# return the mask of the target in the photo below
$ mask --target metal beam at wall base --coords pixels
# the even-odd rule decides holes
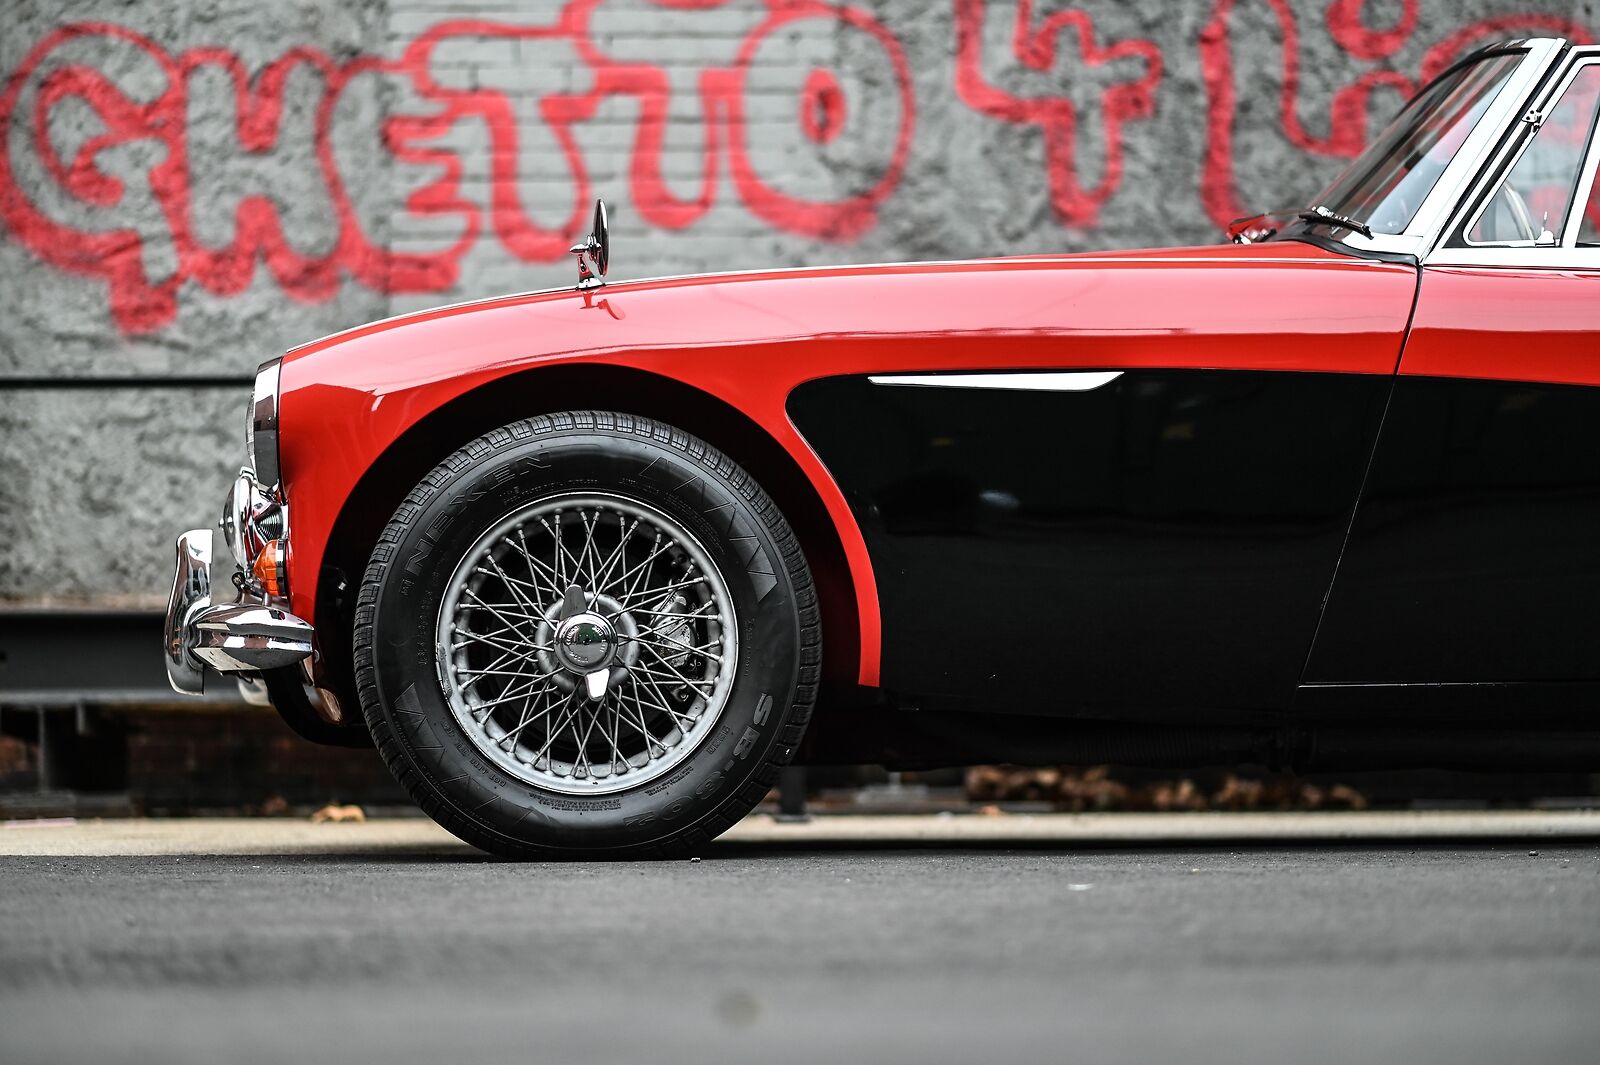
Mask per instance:
[[[0,734],[35,746],[36,775],[32,781],[13,779],[0,798],[0,816],[45,816],[64,813],[126,810],[129,767],[128,732],[121,710],[173,710],[234,711],[245,705],[234,682],[218,677],[202,698],[179,696],[169,686],[160,653],[165,618],[157,611],[26,608],[0,609]]]
[[[2,374],[0,378],[0,391],[15,390],[57,390],[72,391],[126,388],[139,389],[218,389],[239,390],[251,388],[254,378],[247,375],[124,375],[72,376]]]
[[[217,679],[200,699],[175,695],[168,683],[160,654],[165,618],[156,611],[28,608],[0,609],[0,707],[67,709],[83,706],[137,706],[142,708],[219,706],[238,707],[244,703],[234,682]]]

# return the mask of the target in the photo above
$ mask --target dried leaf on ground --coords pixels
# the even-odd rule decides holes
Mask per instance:
[[[354,805],[345,805],[329,804],[314,812],[309,819],[314,823],[337,823],[346,822],[361,823],[367,819],[361,807]]]

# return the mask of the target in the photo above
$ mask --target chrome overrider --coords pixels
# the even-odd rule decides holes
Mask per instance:
[[[206,667],[227,674],[252,674],[296,664],[313,653],[313,626],[288,611],[283,596],[271,594],[253,574],[261,552],[280,548],[287,538],[287,508],[274,489],[263,487],[248,468],[242,470],[225,504],[221,526],[232,560],[224,565],[229,572],[225,587],[213,583],[213,530],[193,529],[177,537],[175,577],[167,611],[164,638],[164,660],[172,689],[183,694],[202,694]],[[282,565],[276,557],[267,564]]]

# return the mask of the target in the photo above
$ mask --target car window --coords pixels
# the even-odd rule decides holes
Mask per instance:
[[[1331,212],[1365,222],[1375,233],[1402,234],[1455,155],[1524,57],[1519,52],[1489,56],[1444,74],[1415,97],[1360,155],[1312,202],[1327,207]]]
[[[1573,203],[1600,102],[1600,65],[1585,65],[1579,71],[1467,234],[1468,243],[1481,244],[1554,240],[1559,237]],[[1587,227],[1593,240],[1594,226],[1592,220]]]

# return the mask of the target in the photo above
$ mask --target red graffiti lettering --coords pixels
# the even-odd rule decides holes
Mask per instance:
[[[330,298],[347,277],[378,292],[438,292],[456,283],[461,259],[486,231],[511,255],[530,262],[563,257],[595,191],[576,131],[612,99],[632,101],[638,117],[627,172],[632,203],[649,224],[674,229],[690,225],[711,209],[724,172],[744,207],[776,230],[846,242],[866,231],[904,173],[915,121],[911,76],[903,48],[881,23],[856,9],[807,0],[771,0],[733,53],[702,66],[697,76],[703,144],[699,191],[681,198],[668,186],[663,158],[673,87],[669,66],[613,59],[589,28],[604,0],[570,0],[549,25],[453,19],[430,27],[392,61],[367,56],[341,62],[311,48],[295,48],[252,74],[232,51],[204,47],[173,55],[142,34],[108,23],[74,23],[49,34],[28,54],[0,92],[0,129],[21,117],[28,137],[11,139],[0,152],[0,217],[23,246],[57,268],[104,279],[114,319],[126,332],[146,332],[174,321],[181,287],[190,282],[224,297],[245,290],[261,263],[287,295],[307,302]],[[753,78],[771,79],[769,50],[810,26],[829,37],[853,33],[892,75],[892,99],[874,101],[865,91],[848,110],[842,80],[853,72],[817,67],[793,91],[792,125],[795,141],[825,151],[851,129],[858,113],[893,129],[868,185],[844,189],[792,186],[787,175],[766,173],[748,141]],[[291,84],[321,83],[310,139],[335,231],[331,245],[309,252],[292,244],[268,190],[251,191],[234,204],[231,240],[208,244],[199,233],[222,223],[196,217],[196,172],[188,123],[192,104],[215,108],[218,100],[193,88],[219,80],[231,87],[233,154],[245,161],[280,149]],[[397,253],[374,241],[349,184],[378,159],[342,159],[333,132],[359,110],[349,100],[373,79],[395,83],[416,105],[392,108],[372,147],[419,177],[403,203],[406,215],[444,219],[457,235],[433,251]],[[466,126],[488,132],[486,205],[464,193],[468,167],[479,165],[448,142]],[[506,46],[515,59],[456,84],[453,47],[468,55],[491,44]],[[55,139],[52,117],[67,107],[88,110],[99,130],[66,150]],[[525,199],[523,186],[530,164],[540,180],[553,168],[564,192],[557,206]],[[105,71],[148,66],[162,87],[154,98],[141,97]],[[556,48],[566,66],[521,62],[517,48]],[[657,0],[662,6],[688,13],[718,6],[715,0]],[[579,70],[582,89],[565,88],[566,69]],[[166,240],[151,240],[152,215],[160,219]],[[533,80],[513,87],[496,79],[520,75]]]
[[[815,143],[826,144],[836,138],[844,125],[845,98],[837,80],[830,72],[819,68],[812,70],[806,81],[801,101],[801,123],[806,136]]]
[[[37,184],[19,173],[13,151],[0,152],[0,216],[32,253],[62,269],[106,279],[111,309],[121,329],[146,332],[174,320],[180,286],[190,279],[220,296],[243,291],[261,260],[288,295],[311,302],[332,296],[346,273],[371,287],[386,291],[427,291],[448,287],[455,279],[455,263],[471,239],[444,253],[424,257],[392,253],[370,241],[357,221],[328,141],[328,115],[351,79],[382,64],[366,59],[341,64],[312,49],[296,49],[263,68],[253,85],[238,58],[217,49],[197,49],[174,57],[148,38],[111,23],[83,23],[65,27],[48,36],[29,54],[0,97],[0,127],[7,125],[26,94],[32,96],[29,119],[36,159],[21,162],[36,167],[66,194],[91,208],[89,222],[64,222],[34,201],[28,190]],[[337,222],[333,249],[319,256],[300,253],[285,239],[276,209],[266,195],[248,195],[236,205],[233,240],[220,248],[206,245],[196,234],[186,131],[190,79],[208,66],[221,71],[232,84],[239,147],[248,152],[265,152],[275,145],[283,115],[285,83],[298,67],[319,74],[326,92],[317,119],[314,150]],[[168,230],[175,267],[156,277],[146,263],[147,242],[132,214],[117,211],[132,194],[127,182],[102,168],[102,158],[143,143],[156,147],[163,158],[144,171],[144,183]],[[35,79],[57,52],[86,41],[102,52],[120,46],[158,69],[166,86],[151,100],[138,100],[102,72],[74,62],[56,65]],[[63,160],[49,132],[52,112],[69,100],[89,108],[102,128]],[[449,177],[419,192],[419,204],[466,206],[448,199]],[[413,155],[416,161],[433,163],[439,160]]]
[[[986,0],[956,0],[956,88],[962,100],[977,111],[1009,123],[1037,125],[1044,134],[1051,201],[1060,219],[1069,226],[1093,225],[1100,209],[1121,184],[1123,167],[1123,124],[1153,114],[1155,90],[1162,76],[1163,62],[1158,48],[1148,40],[1127,40],[1105,47],[1098,46],[1090,16],[1075,8],[1056,12],[1034,27],[1032,0],[1017,0],[1011,46],[1015,57],[1029,70],[1052,74],[1058,71],[1058,40],[1068,31],[1076,37],[1076,65],[1099,90],[1097,106],[1104,158],[1100,180],[1087,186],[1078,175],[1077,148],[1080,107],[1071,96],[1055,91],[1022,97],[993,84],[984,75],[982,43],[989,7]],[[1070,74],[1055,76],[1051,83],[1070,87],[1078,80]],[[1100,68],[1108,68],[1110,77],[1100,78]]]
[[[1552,15],[1524,14],[1485,19],[1461,28],[1425,52],[1416,79],[1388,69],[1370,68],[1333,91],[1327,101],[1326,136],[1314,135],[1303,121],[1301,29],[1288,0],[1260,0],[1277,24],[1282,41],[1278,114],[1282,131],[1291,145],[1314,156],[1336,159],[1354,158],[1369,140],[1370,97],[1376,90],[1391,89],[1406,98],[1460,57],[1483,44],[1509,37],[1551,35],[1587,43],[1588,30],[1571,20]],[[1248,205],[1238,193],[1234,168],[1234,132],[1239,113],[1240,86],[1234,64],[1229,24],[1239,0],[1216,0],[1211,18],[1199,37],[1199,53],[1207,98],[1207,144],[1201,191],[1202,206],[1220,227],[1253,209],[1272,208],[1280,205]],[[1325,25],[1335,46],[1356,60],[1390,59],[1409,40],[1417,24],[1418,0],[1403,0],[1394,26],[1374,28],[1363,22],[1365,5],[1358,0],[1337,0],[1326,8]]]

